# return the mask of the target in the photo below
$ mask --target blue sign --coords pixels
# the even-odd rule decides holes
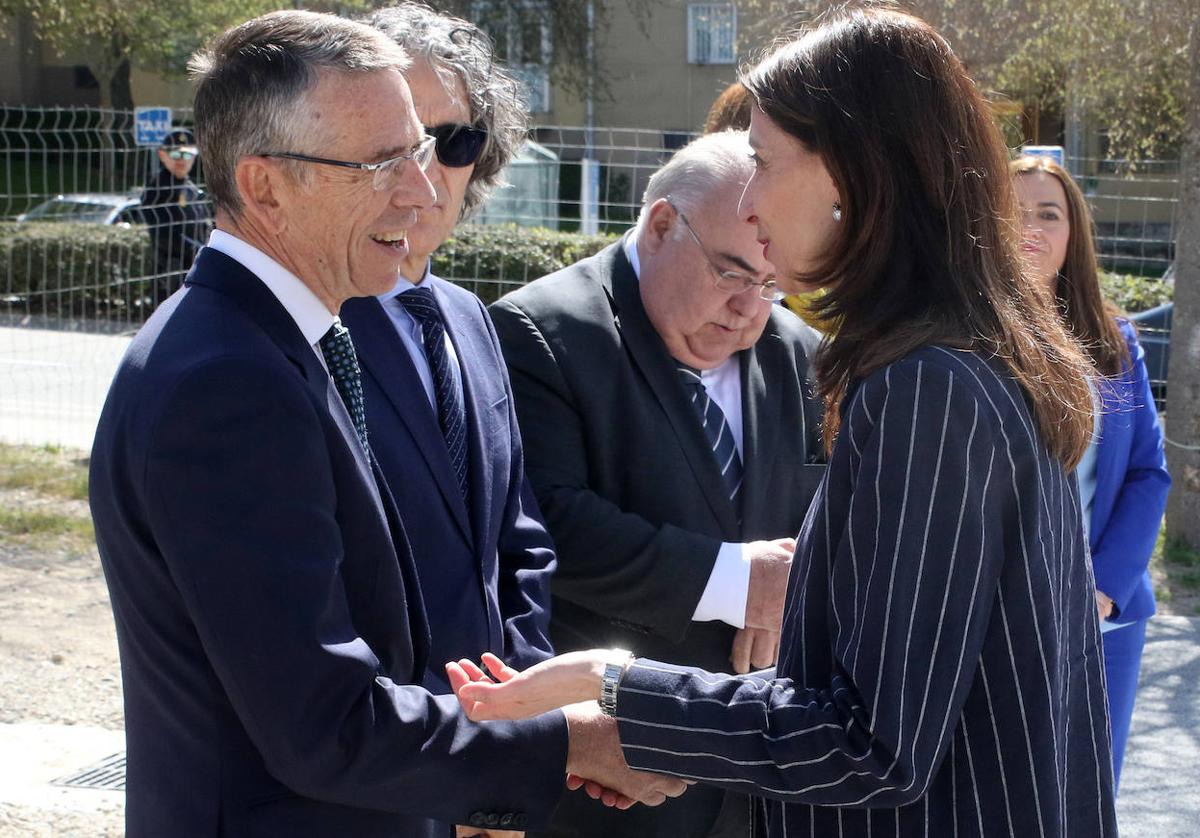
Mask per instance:
[[[1024,145],[1021,150],[1022,156],[1046,157],[1052,159],[1059,167],[1065,167],[1064,158],[1064,147],[1055,145]]]
[[[159,146],[172,128],[172,115],[170,107],[137,107],[135,111],[134,131],[136,144],[140,146]]]

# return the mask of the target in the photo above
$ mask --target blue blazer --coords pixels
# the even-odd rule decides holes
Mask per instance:
[[[521,444],[507,372],[492,324],[481,303],[470,291],[436,280],[432,284],[462,371],[468,433],[470,508],[465,503],[453,473],[438,420],[410,356],[378,298],[356,298],[345,302],[340,315],[351,332],[363,371],[364,394],[370,443],[403,517],[415,523],[408,530],[431,630],[432,650],[424,682],[431,690],[450,692],[442,664],[465,657],[476,659],[486,649],[501,654],[509,664],[521,670],[552,655],[548,635],[550,578],[555,566],[554,550],[525,477]]]
[[[138,332],[117,372],[98,426],[91,462],[90,501],[117,628],[124,686],[128,760],[126,820],[128,836],[449,836],[451,822],[544,823],[562,793],[566,727],[559,713],[501,729],[468,723],[452,696],[434,696],[420,686],[431,646],[425,610],[404,526],[376,468],[367,459],[329,376],[284,308],[254,274],[218,251],[204,249],[184,286]]]
[[[1163,434],[1151,392],[1142,348],[1138,342],[1134,326],[1124,318],[1117,321],[1128,346],[1132,364],[1123,374],[1101,382],[1102,416],[1096,468],[1096,483],[1089,534],[1096,588],[1115,600],[1114,621],[1129,622],[1148,618],[1156,611],[1152,585],[1147,568],[1164,512],[1171,480],[1166,465]]]

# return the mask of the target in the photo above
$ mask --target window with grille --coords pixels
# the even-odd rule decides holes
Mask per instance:
[[[472,4],[473,21],[493,39],[496,57],[504,61],[510,70],[526,86],[531,113],[550,111],[549,69],[553,54],[548,0],[525,0],[517,3],[492,0],[476,0]]]
[[[736,9],[734,3],[690,3],[688,7],[688,62],[696,64],[733,64],[736,60]]]

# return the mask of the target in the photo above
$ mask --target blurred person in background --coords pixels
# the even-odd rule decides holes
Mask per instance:
[[[140,221],[148,226],[154,260],[152,285],[152,303],[156,305],[180,287],[184,276],[191,266],[207,235],[211,222],[210,207],[202,191],[190,178],[198,157],[198,149],[192,132],[185,128],[175,128],[169,132],[155,153],[160,165],[143,190],[138,216]]]
[[[1156,609],[1148,567],[1165,508],[1171,480],[1166,467],[1163,436],[1135,328],[1101,293],[1091,215],[1083,193],[1067,172],[1049,157],[1025,156],[1010,165],[1022,213],[1023,247],[1035,280],[1053,298],[1071,331],[1088,353],[1098,374],[1092,386],[1097,408],[1091,442],[1077,468],[1083,524],[1090,547],[1103,642],[1113,748],[1114,782],[1119,779],[1133,711],[1147,622]]]

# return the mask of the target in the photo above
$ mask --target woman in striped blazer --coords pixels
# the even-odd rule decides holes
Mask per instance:
[[[1101,296],[1090,214],[1083,192],[1063,168],[1047,157],[1021,157],[1011,165],[1022,215],[1025,251],[1036,281],[1053,296],[1071,331],[1086,348],[1099,376],[1093,397],[1099,402],[1092,439],[1077,469],[1085,533],[1090,546],[1102,634],[1111,727],[1115,782],[1119,777],[1132,716],[1147,622],[1156,609],[1148,565],[1157,537],[1171,482],[1166,466],[1163,435],[1152,396],[1142,350],[1132,324]]]
[[[1073,470],[1087,446],[1092,424],[1088,360],[1023,272],[1007,151],[981,96],[944,40],[920,20],[893,10],[862,8],[845,11],[775,51],[742,79],[757,99],[749,137],[757,167],[742,199],[786,292],[825,288],[820,314],[840,324],[817,356],[817,373],[827,406],[828,471],[799,535],[788,587],[778,668],[741,677],[709,673],[603,651],[566,654],[518,674],[486,657],[496,684],[469,662],[448,665],[463,708],[476,720],[523,715],[598,696],[615,717],[622,753],[630,766],[757,794],[757,832],[773,836],[1041,836],[1102,838],[1116,835],[1099,625]],[[620,804],[620,798],[588,784],[588,791]]]

